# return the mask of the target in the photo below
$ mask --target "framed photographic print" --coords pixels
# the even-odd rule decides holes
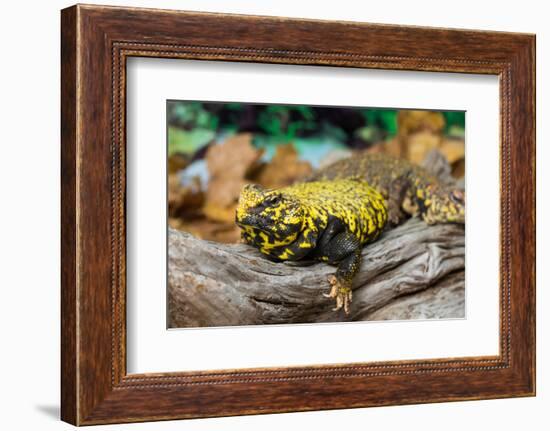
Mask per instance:
[[[80,5],[62,10],[62,410],[62,420],[81,425],[527,396],[535,395],[535,36],[522,34]]]

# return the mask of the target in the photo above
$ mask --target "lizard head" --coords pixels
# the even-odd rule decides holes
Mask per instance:
[[[294,241],[303,228],[305,211],[297,198],[287,195],[282,191],[278,190],[264,189],[258,185],[250,184],[245,186],[241,191],[236,211],[236,224],[245,232],[251,235],[260,232],[266,234],[272,241],[276,241],[278,245],[286,245]]]
[[[428,224],[443,223],[459,223],[463,224],[465,221],[465,195],[464,191],[457,188],[445,188],[432,185],[428,185],[426,188],[417,190],[416,203],[422,217]]]

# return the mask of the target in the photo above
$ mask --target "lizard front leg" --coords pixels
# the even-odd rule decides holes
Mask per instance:
[[[329,263],[338,265],[336,273],[328,278],[332,287],[330,292],[324,296],[335,299],[336,303],[335,311],[344,308],[345,313],[349,315],[350,305],[352,298],[352,282],[360,266],[362,246],[358,238],[353,234],[347,230],[334,235],[323,247],[321,251],[323,260],[325,260]]]
[[[329,281],[332,287],[330,293],[326,296],[336,299],[336,305],[334,311],[340,310],[343,306],[345,314],[349,314],[350,310],[350,305],[352,301],[352,282],[360,266],[361,258],[361,249],[359,248],[339,263],[336,274],[330,276]]]

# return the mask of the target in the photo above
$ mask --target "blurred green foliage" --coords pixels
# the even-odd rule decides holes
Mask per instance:
[[[458,128],[465,129],[465,111],[443,111],[442,113],[445,118],[446,124],[446,133],[452,128]]]
[[[391,109],[361,109],[361,112],[365,118],[367,126],[370,127],[381,129],[387,132],[388,135],[392,136],[397,133],[397,110]]]
[[[213,140],[216,135],[215,130],[209,129],[199,128],[188,131],[172,126],[169,126],[168,131],[168,154],[180,153],[187,154],[192,154],[198,149],[206,145]]]
[[[300,105],[267,105],[236,103],[222,103],[187,101],[169,101],[167,107],[168,133],[168,146],[169,154],[177,152],[191,154],[208,144],[218,136],[225,136],[240,132],[250,132],[254,134],[254,145],[272,150],[272,146],[282,143],[300,141],[302,146],[309,142],[333,142],[335,147],[345,146],[359,148],[366,147],[371,144],[395,136],[398,126],[396,109],[342,108],[321,107]],[[465,113],[457,111],[445,111],[446,128],[445,133],[454,136],[464,135]]]
[[[206,110],[201,102],[192,101],[188,102],[169,102],[169,116],[168,121],[170,125],[178,126],[184,129],[201,129],[216,130],[219,122],[218,117],[213,113]]]
[[[311,107],[297,105],[293,106],[277,105],[268,105],[258,113],[258,125],[266,135],[273,137],[277,140],[285,141],[289,141],[306,132],[315,130],[317,126],[314,112]]]

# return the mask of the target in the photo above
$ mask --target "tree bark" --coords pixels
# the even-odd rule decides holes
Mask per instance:
[[[198,239],[186,233],[170,229],[168,253],[168,298],[170,327],[193,327],[380,320],[395,320],[441,318],[464,318],[464,226],[447,224],[429,226],[417,219],[411,219],[402,225],[386,232],[374,243],[366,246],[362,253],[362,263],[353,285],[353,298],[350,315],[333,311],[334,301],[321,295],[329,291],[328,276],[335,272],[335,267],[322,263],[314,263],[308,266],[269,262],[253,247],[243,244],[222,244]]]

